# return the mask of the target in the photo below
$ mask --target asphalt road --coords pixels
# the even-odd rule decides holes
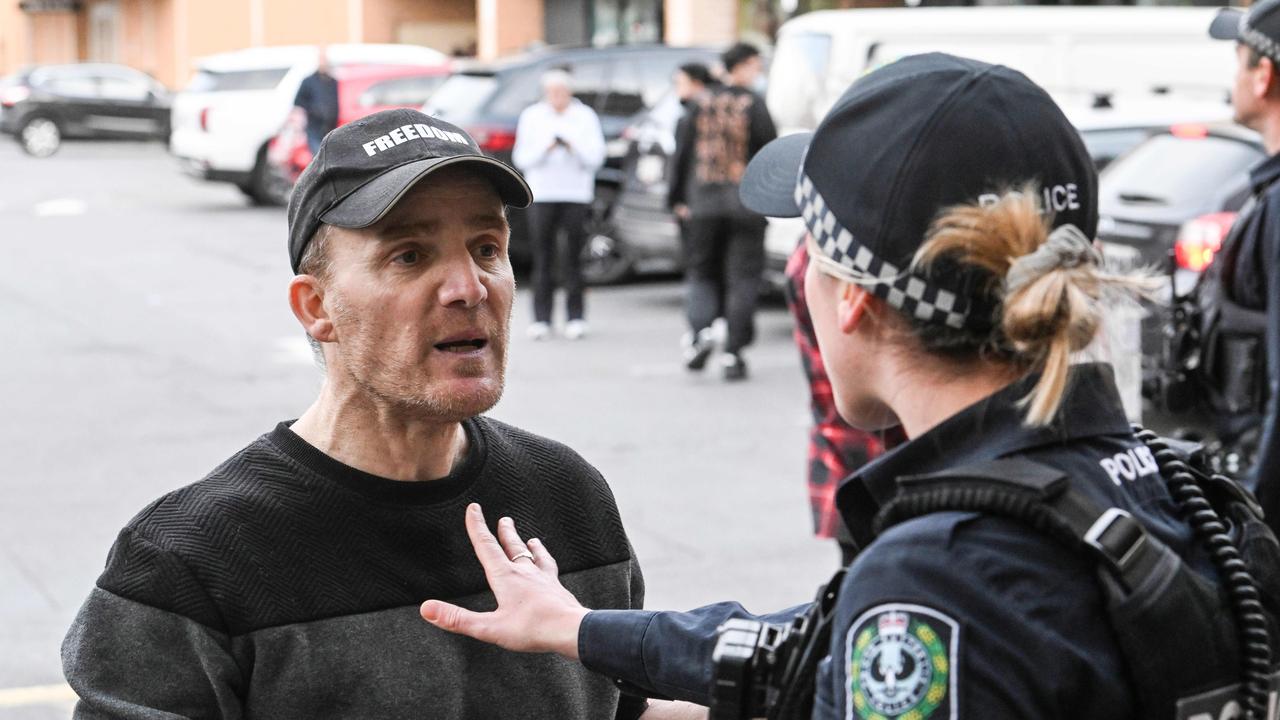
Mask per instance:
[[[234,188],[186,179],[160,145],[73,143],[46,161],[29,159],[7,138],[0,138],[0,543],[0,718],[67,718],[71,704],[57,658],[61,638],[100,570],[116,532],[143,506],[164,492],[199,479],[212,467],[284,418],[296,417],[312,399],[320,379],[284,295],[289,276],[282,209],[249,207]],[[600,468],[611,483],[646,574],[650,608],[683,608],[729,598],[761,612],[808,600],[837,563],[834,546],[811,538],[804,482],[807,399],[786,311],[778,304],[762,310],[759,341],[749,356],[753,378],[730,386],[714,375],[690,376],[679,363],[676,341],[682,329],[680,284],[668,279],[593,290],[588,299],[593,335],[583,342],[530,343],[522,334],[529,319],[529,298],[521,291],[516,312],[507,393],[491,415],[567,443]]]

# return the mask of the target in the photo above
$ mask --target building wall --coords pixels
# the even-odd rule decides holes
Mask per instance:
[[[26,65],[42,63],[76,62],[79,58],[83,41],[80,14],[68,11],[50,12],[26,12],[20,9],[20,0],[0,0],[0,75],[8,74]]]
[[[738,0],[664,0],[665,43],[672,45],[729,45],[738,38],[738,19],[739,5]]]
[[[448,54],[474,48],[478,40],[476,0],[359,0],[363,7],[363,41],[374,43],[406,43],[426,46]]]
[[[0,75],[6,74],[15,70],[24,63],[27,56],[27,44],[28,36],[27,19],[18,6],[19,0],[0,0]]]
[[[285,2],[268,0],[250,0],[250,12],[262,16],[262,28],[261,38],[251,38],[251,44],[268,45],[323,44],[349,42],[348,25],[348,0],[290,0]]]
[[[478,57],[488,60],[519,51],[532,44],[543,42],[544,18],[543,0],[477,0],[477,21],[479,29],[478,46]]]

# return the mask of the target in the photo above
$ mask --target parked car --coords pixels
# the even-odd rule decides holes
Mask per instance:
[[[314,72],[318,55],[317,46],[288,46],[248,49],[202,58],[190,84],[173,98],[171,150],[187,173],[208,181],[233,183],[255,202],[272,203],[280,199],[266,158],[268,142],[283,126],[293,106],[293,100],[302,79]],[[345,65],[379,63],[438,68],[447,68],[448,58],[440,52],[420,46],[369,44],[336,44],[326,46],[327,59],[336,72]]]
[[[25,69],[0,81],[0,132],[13,135],[28,154],[39,157],[49,156],[58,150],[64,138],[108,139],[167,139],[169,135],[170,96],[166,89],[150,76],[123,65],[84,63],[38,66]]]
[[[1253,132],[1229,123],[1212,125],[1195,123],[1174,125],[1146,140],[1109,166],[1100,177],[1099,238],[1107,248],[1108,259],[1126,266],[1152,266],[1169,278],[1168,293],[1185,294],[1191,290],[1201,272],[1212,262],[1239,210],[1250,194],[1248,170],[1267,156],[1259,137]],[[1157,306],[1143,322],[1143,377],[1150,382],[1157,374],[1167,310]]]
[[[591,218],[584,270],[588,282],[610,281],[615,276],[610,264],[615,240],[607,222],[617,192],[626,179],[621,166],[631,144],[621,133],[668,92],[675,69],[684,62],[716,63],[719,55],[712,49],[643,44],[602,48],[578,47],[552,47],[493,63],[458,66],[425,106],[424,111],[466,129],[486,153],[510,163],[519,113],[541,98],[540,76],[550,69],[564,69],[573,76],[576,97],[598,113],[606,142],[606,162],[597,175],[596,200]],[[512,213],[512,258],[521,264],[529,260],[522,213]]]
[[[448,75],[447,66],[352,64],[333,70],[338,89],[338,126],[382,110],[409,107],[421,107]],[[273,171],[281,180],[279,186],[272,184],[273,201],[283,204],[297,178],[313,158],[306,139],[304,115],[299,111],[291,114],[285,124],[269,143],[267,156]]]

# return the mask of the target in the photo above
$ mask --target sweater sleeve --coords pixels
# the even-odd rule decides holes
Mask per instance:
[[[537,105],[525,109],[520,115],[517,124],[516,138],[512,153],[512,162],[517,168],[526,171],[542,163],[545,159],[548,152],[551,139],[545,128],[541,126],[534,115]]]
[[[217,610],[179,557],[127,529],[121,533],[109,556],[107,568],[80,610],[62,645],[62,658],[65,677],[80,698],[73,716],[79,720],[111,718],[150,720],[201,719],[228,720],[241,717],[242,674],[233,657],[229,635],[217,626]]]
[[[749,157],[753,157],[765,145],[777,138],[777,131],[765,102],[760,96],[754,94],[754,100],[752,104],[750,119],[750,138]]]
[[[575,143],[571,146],[574,154],[584,169],[595,170],[603,165],[605,158],[605,141],[598,115],[589,108],[582,106],[581,132]]]

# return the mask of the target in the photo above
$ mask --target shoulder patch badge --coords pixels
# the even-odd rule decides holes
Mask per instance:
[[[959,627],[953,619],[935,609],[911,604],[891,603],[874,607],[862,614],[852,625],[846,639],[846,720],[955,720],[958,716],[956,685]]]

